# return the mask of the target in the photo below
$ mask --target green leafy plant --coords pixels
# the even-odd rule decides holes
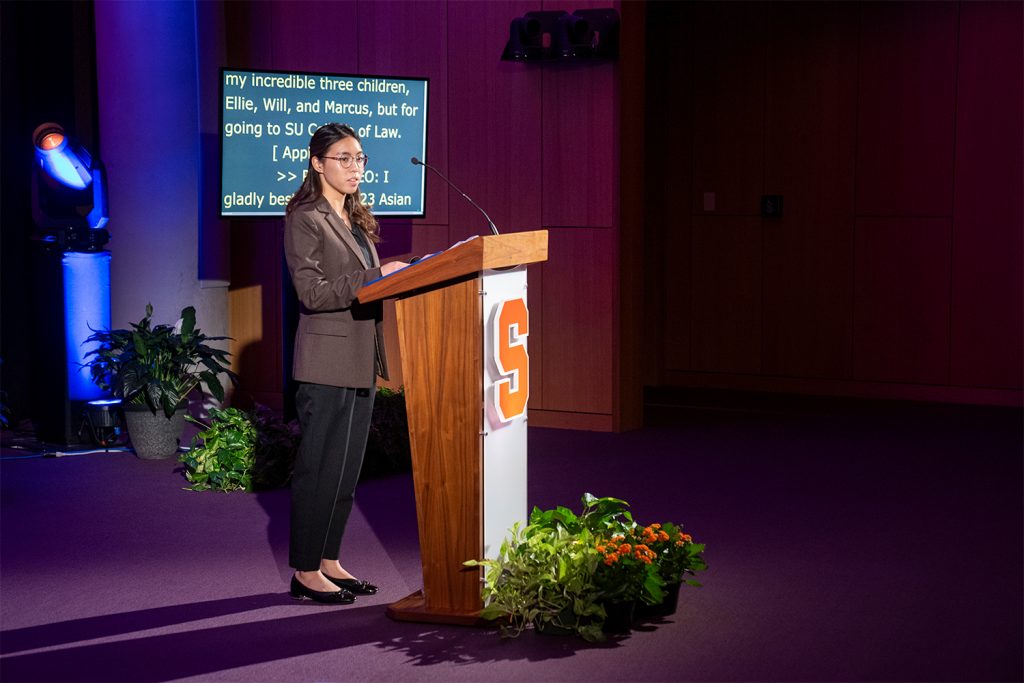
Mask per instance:
[[[174,326],[163,324],[153,325],[151,320],[153,311],[152,305],[147,303],[145,316],[139,323],[131,323],[130,329],[96,331],[86,341],[100,345],[87,353],[85,366],[89,367],[93,381],[128,405],[146,405],[154,413],[161,409],[169,418],[195,387],[204,385],[217,400],[224,400],[224,389],[217,375],[225,374],[234,382],[238,377],[228,369],[229,352],[209,346],[206,342],[223,340],[229,337],[207,337],[196,326],[195,308],[191,306],[184,308],[178,321]]]
[[[627,546],[626,538],[631,536],[637,527],[628,509],[629,505],[626,501],[611,497],[596,497],[586,492],[582,498],[582,512],[578,516],[567,508],[560,506],[552,510],[543,511],[535,507],[530,518],[530,525],[542,527],[563,527],[572,533],[579,534],[585,530],[595,537],[595,550],[601,553],[602,562],[597,566],[594,579],[604,600],[610,602],[641,600],[651,604],[660,602],[664,596],[661,586],[665,583],[660,578],[657,566],[653,564],[653,555],[645,548],[633,544],[623,553],[616,552],[620,546]]]
[[[582,498],[582,510],[579,515],[563,505],[546,511],[534,506],[527,525],[514,527],[509,538],[503,542],[498,557],[492,560],[471,560],[465,565],[485,567],[482,595],[484,603],[482,617],[498,621],[503,636],[517,636],[531,623],[538,629],[577,634],[590,642],[604,639],[602,628],[606,615],[604,604],[607,594],[598,583],[599,562],[603,559],[597,548],[599,536],[629,527],[633,522],[626,502],[616,498],[599,498],[587,493]]]
[[[235,408],[210,409],[211,420],[208,425],[188,415],[186,419],[205,428],[193,438],[191,449],[178,458],[185,466],[185,476],[191,484],[190,489],[196,491],[211,490],[230,491],[239,490],[252,491],[252,470],[254,463],[258,431],[247,414]]]
[[[503,636],[516,637],[531,624],[540,629],[552,629],[559,632],[574,633],[589,641],[603,640],[602,626],[605,614],[592,579],[598,559],[589,531],[574,533],[561,526],[543,527],[516,524],[494,560],[469,560],[465,565],[485,567],[484,577],[482,618],[496,621]]]
[[[572,533],[578,533],[585,529],[595,534],[608,533],[612,531],[620,531],[633,526],[633,520],[626,501],[617,498],[607,497],[598,498],[586,492],[581,498],[582,510],[578,516],[571,509],[561,506],[548,510],[542,510],[535,506],[530,516],[529,523],[532,528],[548,528],[563,527]]]

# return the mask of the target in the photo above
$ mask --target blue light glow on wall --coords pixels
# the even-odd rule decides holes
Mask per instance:
[[[96,330],[109,329],[111,324],[110,297],[110,252],[102,251],[93,253],[65,252],[62,261],[63,266],[67,373],[69,399],[76,401],[85,401],[103,398],[106,394],[92,382],[88,369],[81,367],[87,352],[95,348],[96,344],[84,345],[84,341]]]

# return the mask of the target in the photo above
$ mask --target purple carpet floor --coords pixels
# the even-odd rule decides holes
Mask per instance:
[[[363,481],[341,553],[346,568],[382,587],[381,593],[344,608],[290,601],[287,591],[288,490],[256,494],[190,493],[174,461],[141,461],[128,452],[53,458],[5,458],[0,464],[0,679],[18,681],[1021,681],[1024,634],[1021,413],[1009,410],[894,405],[870,410],[735,411],[666,409],[651,420],[662,426],[621,434],[531,429],[529,499],[532,506],[577,505],[583,491],[626,498],[640,522],[677,521],[708,548],[704,588],[683,588],[678,614],[599,644],[529,633],[504,641],[492,630],[391,622],[384,607],[421,586],[412,482],[407,474]]]

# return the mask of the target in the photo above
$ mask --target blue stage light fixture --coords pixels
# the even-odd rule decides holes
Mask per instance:
[[[122,423],[120,413],[121,399],[115,399],[88,400],[84,413],[92,441],[98,446],[107,447],[116,444],[121,434],[121,427]]]
[[[94,251],[99,249],[110,239],[104,228],[109,218],[104,166],[100,161],[93,158],[85,148],[67,134],[58,123],[44,123],[34,130],[33,138],[37,170],[33,175],[33,219],[48,241],[56,241],[71,247],[74,251]]]
[[[83,149],[76,152],[70,148],[68,139],[57,124],[43,124],[36,132],[36,156],[40,164],[48,175],[69,188],[80,190],[85,189],[92,180],[91,156]]]

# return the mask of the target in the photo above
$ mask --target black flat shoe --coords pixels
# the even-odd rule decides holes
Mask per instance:
[[[356,595],[375,595],[378,591],[378,587],[367,582],[354,579],[341,579],[328,576],[325,574],[326,578],[337,586]]]
[[[343,589],[336,592],[332,592],[328,591],[324,592],[316,591],[307,587],[303,584],[293,574],[290,587],[290,594],[293,599],[300,600],[311,600],[318,603],[339,605],[352,604],[355,600],[355,596],[351,591]]]

